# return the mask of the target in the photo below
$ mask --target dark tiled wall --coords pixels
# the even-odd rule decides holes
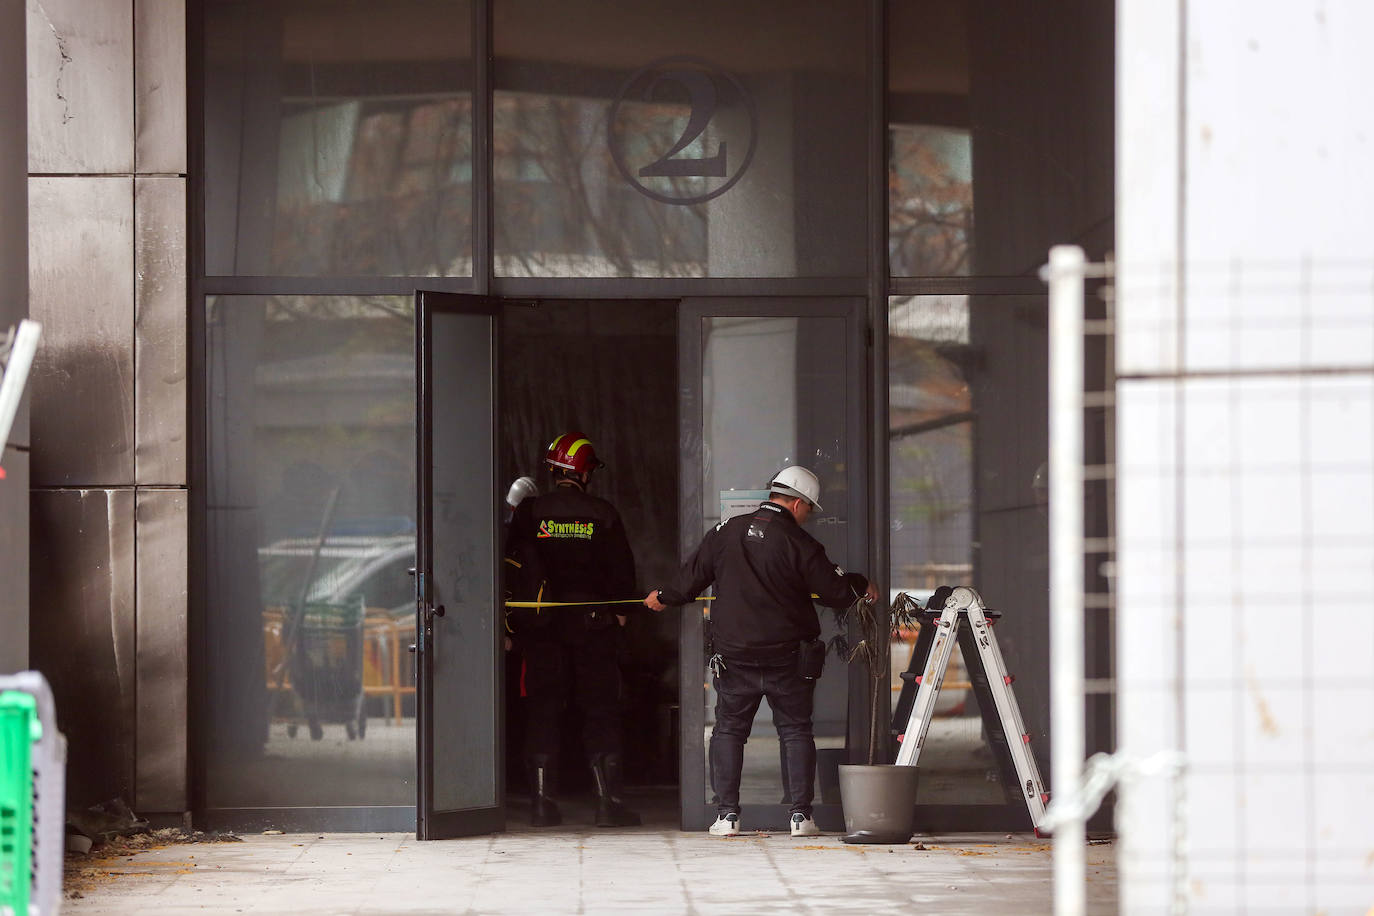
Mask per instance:
[[[27,154],[29,311],[45,328],[30,384],[33,399],[31,472],[32,546],[32,663],[53,682],[60,724],[69,741],[69,797],[74,805],[120,796],[142,814],[186,810],[186,534],[185,335],[186,307],[185,0],[44,0],[28,5],[27,26]]]

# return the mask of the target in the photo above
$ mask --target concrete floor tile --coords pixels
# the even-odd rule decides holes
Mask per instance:
[[[751,835],[729,840],[648,827],[635,831],[554,830],[420,844],[410,835],[302,835],[246,836],[243,843],[193,844],[146,851],[108,863],[63,907],[67,913],[283,913],[299,916],[320,914],[533,913],[804,913],[1048,913],[1053,890],[1050,844],[1023,836],[969,834],[922,838],[923,846],[855,847],[829,835],[799,842],[782,835]],[[1116,913],[1116,873],[1111,846],[1089,847],[1088,911],[1096,916]]]

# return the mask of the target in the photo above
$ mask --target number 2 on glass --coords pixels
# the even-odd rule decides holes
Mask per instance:
[[[690,102],[690,115],[688,121],[674,146],[658,159],[638,170],[639,177],[725,177],[727,146],[724,140],[720,141],[718,151],[714,156],[673,158],[697,139],[705,130],[716,112],[717,96],[715,85],[708,74],[698,70],[669,70],[658,75],[645,90],[645,99],[651,98],[654,89],[661,81],[670,80],[684,87],[688,91]]]

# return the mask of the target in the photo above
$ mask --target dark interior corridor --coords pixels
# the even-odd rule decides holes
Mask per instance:
[[[625,522],[635,556],[637,580],[644,590],[676,570],[679,449],[677,445],[676,301],[669,300],[540,300],[535,305],[509,305],[503,312],[501,367],[500,465],[503,484],[527,474],[545,491],[549,485],[544,456],[549,441],[566,430],[580,430],[590,438],[606,467],[595,475],[589,491],[615,504]],[[631,618],[620,634],[624,706],[625,778],[648,820],[676,819],[676,789],[678,782],[678,624],[676,614],[652,615],[646,611]],[[518,646],[506,657],[506,769],[513,825],[524,820],[523,797],[526,786],[521,750],[524,722],[521,692],[521,659]],[[591,789],[576,708],[569,707],[562,734],[561,783],[563,794],[574,802]]]

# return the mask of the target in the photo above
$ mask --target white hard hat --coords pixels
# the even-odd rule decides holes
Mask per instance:
[[[507,504],[512,507],[517,507],[525,498],[537,494],[538,490],[534,481],[529,476],[521,476],[512,483],[506,497]]]
[[[788,495],[801,497],[817,510],[822,510],[818,501],[820,489],[819,479],[812,471],[800,466],[788,466],[777,473],[770,484],[770,490]]]

